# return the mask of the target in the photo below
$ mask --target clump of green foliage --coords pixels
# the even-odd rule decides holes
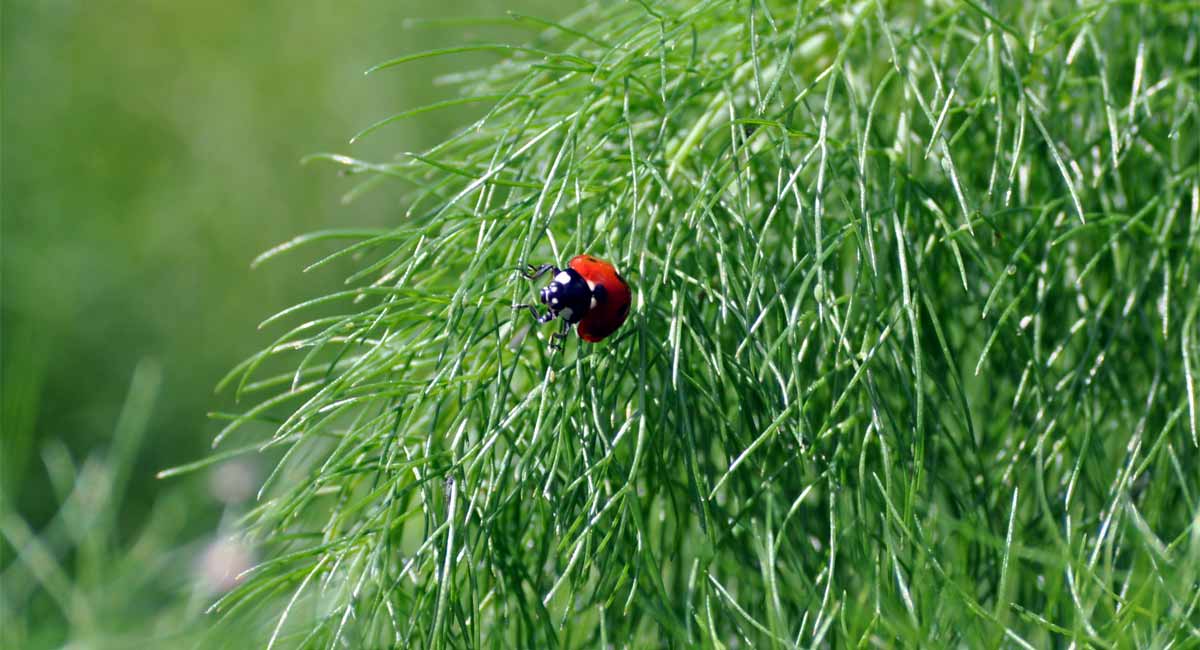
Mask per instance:
[[[1197,136],[1200,20],[1188,3],[963,2],[596,2],[521,46],[484,43],[407,55],[379,66],[378,72],[429,57],[486,50],[502,60],[446,79],[460,94],[377,125],[457,103],[484,103],[488,113],[437,147],[383,162],[321,156],[367,178],[355,193],[391,180],[410,184],[409,200],[386,231],[321,231],[268,252],[349,242],[315,264],[351,256],[361,265],[343,292],[313,299],[268,320],[297,323],[231,374],[227,383],[249,406],[218,436],[231,450],[272,449],[281,457],[245,527],[267,557],[214,610],[267,614],[262,637],[272,647],[1047,647],[1052,645],[1164,647],[1200,635],[1200,481],[1196,374],[1200,365],[1200,156]],[[635,287],[633,315],[618,335],[598,345],[572,343],[559,355],[512,305],[535,295],[516,268],[586,252],[613,260]],[[272,422],[265,440],[248,423]]]

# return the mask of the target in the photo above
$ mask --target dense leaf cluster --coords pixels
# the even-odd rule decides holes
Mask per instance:
[[[479,43],[402,57],[379,70],[432,56],[491,51],[500,62],[447,79],[461,94],[442,104],[403,112],[372,128],[452,104],[484,103],[487,114],[438,147],[380,162],[322,156],[368,178],[357,192],[393,179],[412,187],[392,230],[316,232],[269,253],[341,239],[361,267],[344,292],[315,299],[271,319],[294,324],[228,379],[248,408],[220,436],[229,450],[278,449],[282,456],[246,526],[268,557],[216,610],[270,613],[269,641],[280,647],[566,647],[1159,646],[1200,634],[1200,487],[1196,374],[1200,371],[1199,19],[1188,3],[964,2],[595,3],[523,46]],[[572,343],[560,356],[512,305],[535,295],[515,269],[584,252],[613,260],[635,287],[633,315],[620,333],[599,346]],[[244,425],[275,417],[272,437],[257,440]]]

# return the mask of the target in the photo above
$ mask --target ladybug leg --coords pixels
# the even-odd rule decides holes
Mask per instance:
[[[569,333],[570,323],[563,320],[559,331],[551,334],[550,350],[561,351],[563,348],[563,344]]]
[[[522,270],[520,274],[527,279],[535,279],[549,272],[553,271],[555,275],[561,270],[551,264],[543,264],[539,266],[527,265],[527,270]]]
[[[555,312],[549,311],[544,314],[539,314],[539,313],[534,305],[526,304],[516,304],[511,307],[515,310],[519,310],[526,309],[533,316],[538,324],[543,324],[549,322],[558,316]]]
[[[540,321],[542,316],[537,310],[535,306],[530,304],[515,304],[511,306],[514,311],[521,310],[528,310],[530,314],[534,317],[535,321]]]

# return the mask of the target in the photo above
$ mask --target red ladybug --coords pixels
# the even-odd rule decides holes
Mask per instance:
[[[550,272],[554,274],[552,282],[540,291],[540,300],[549,310],[541,315],[533,305],[515,305],[513,309],[528,309],[540,324],[559,318],[563,321],[560,331],[554,334],[552,347],[557,348],[560,341],[565,338],[572,324],[577,324],[577,332],[582,339],[589,342],[599,342],[614,332],[626,321],[631,301],[631,292],[628,284],[610,263],[588,255],[578,255],[570,260],[566,269],[560,269],[550,264],[538,266],[529,265],[528,270],[521,273],[528,279],[534,279]]]

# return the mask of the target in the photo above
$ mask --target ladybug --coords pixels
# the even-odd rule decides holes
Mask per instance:
[[[631,292],[628,284],[610,263],[585,254],[572,258],[564,270],[549,264],[537,266],[530,265],[521,275],[532,280],[548,273],[553,273],[552,281],[540,291],[540,300],[549,310],[541,315],[535,306],[527,304],[514,305],[513,309],[528,309],[540,325],[560,317],[562,323],[560,331],[552,335],[552,348],[561,349],[560,343],[566,337],[571,325],[577,324],[577,332],[583,340],[594,343],[602,340],[616,331],[626,321],[631,301]]]

